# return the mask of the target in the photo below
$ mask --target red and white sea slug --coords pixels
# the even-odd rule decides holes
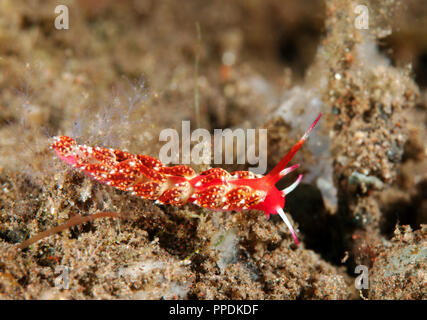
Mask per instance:
[[[264,211],[267,217],[271,214],[279,214],[291,232],[298,245],[298,240],[294,230],[283,210],[285,203],[285,196],[295,189],[303,177],[301,173],[293,184],[283,190],[278,190],[275,185],[285,175],[299,167],[298,164],[285,168],[295,154],[302,146],[321,117],[320,113],[303,136],[271,172],[264,176],[245,171],[228,172],[220,168],[214,168],[204,171],[197,175],[191,167],[184,165],[165,167],[161,161],[151,156],[131,154],[120,150],[82,145],[78,145],[73,138],[65,136],[55,137],[52,147],[60,158],[69,165],[82,171],[90,177],[100,182],[131,193],[145,199],[156,200],[156,203],[179,206],[189,202],[208,209],[224,211],[237,211],[254,209]]]

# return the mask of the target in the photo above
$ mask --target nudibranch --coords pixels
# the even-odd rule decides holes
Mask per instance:
[[[320,113],[306,132],[277,165],[265,176],[246,171],[236,171],[230,173],[220,168],[213,168],[197,174],[191,167],[186,165],[166,166],[159,160],[151,156],[134,154],[109,148],[95,147],[77,144],[73,138],[66,136],[55,137],[51,147],[55,150],[60,159],[99,182],[131,193],[145,199],[155,200],[158,204],[180,206],[189,202],[208,209],[225,211],[260,210],[265,213],[268,219],[270,214],[279,214],[289,229],[296,243],[298,244],[297,235],[283,210],[285,203],[285,196],[295,189],[302,179],[302,174],[288,187],[279,191],[275,185],[281,178],[298,168],[299,164],[286,167],[295,154],[302,146],[320,119]]]

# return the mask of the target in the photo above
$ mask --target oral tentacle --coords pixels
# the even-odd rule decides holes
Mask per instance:
[[[294,183],[289,186],[286,188],[282,190],[282,194],[285,196],[291,192],[298,186],[302,179],[303,175],[304,174],[300,174]]]
[[[279,174],[280,177],[283,177],[289,173],[300,167],[300,164],[297,164],[293,165],[289,167],[282,170]]]
[[[299,243],[296,233],[293,228],[291,224],[286,215],[281,207],[277,207],[276,210],[277,212],[285,223],[288,228],[290,231],[293,237],[296,244],[297,246]]]

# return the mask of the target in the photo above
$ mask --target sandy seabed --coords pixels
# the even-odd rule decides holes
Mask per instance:
[[[427,5],[422,1],[368,1],[369,28],[356,28],[355,22],[363,12],[355,10],[356,1],[311,1],[309,5],[287,0],[141,1],[63,1],[69,10],[69,30],[55,29],[57,1],[0,1],[0,298],[7,299],[427,299],[427,163],[426,159],[427,89]],[[268,169],[273,168],[304,132],[320,111],[324,114],[319,126],[291,163],[299,162],[305,177],[302,184],[288,197],[285,208],[302,241],[298,247],[277,215],[268,220],[260,211],[215,212],[190,204],[180,207],[159,205],[96,182],[61,162],[49,147],[55,135],[71,135],[80,143],[109,147],[157,157],[162,144],[157,137],[164,127],[181,131],[181,120],[190,120],[193,130],[198,125],[211,131],[218,128],[265,128],[268,133]],[[45,238],[20,251],[17,245],[37,234],[65,222],[74,215],[88,216],[103,211],[120,212],[121,219],[98,219]],[[369,271],[369,289],[355,289],[355,266],[364,265]],[[229,171],[248,169],[248,164],[222,166]],[[297,172],[277,185],[283,188],[296,178]],[[208,169],[206,165],[190,165],[198,172]],[[195,93],[198,97],[199,112],[195,107]]]

